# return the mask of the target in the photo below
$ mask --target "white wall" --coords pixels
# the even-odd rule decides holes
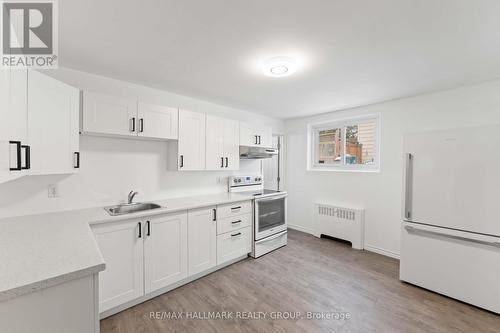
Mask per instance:
[[[366,221],[365,244],[368,249],[397,257],[400,250],[400,228],[402,195],[402,164],[403,158],[402,141],[404,132],[437,129],[443,129],[500,123],[500,80],[477,85],[447,91],[408,98],[311,117],[290,120],[286,121],[287,145],[287,188],[289,192],[289,222],[293,227],[313,233],[314,228],[313,205],[317,202],[323,202],[349,206],[362,207],[366,209]],[[381,173],[354,173],[306,171],[307,153],[307,132],[306,125],[311,122],[323,121],[337,117],[381,113]]]
[[[179,172],[167,170],[167,142],[85,136],[80,136],[81,168],[76,175],[38,176],[26,177],[0,185],[0,217],[100,206],[113,204],[124,200],[131,189],[138,190],[142,193],[136,198],[140,201],[227,191],[227,178],[232,172],[215,171],[197,172]],[[207,113],[258,124],[272,126],[275,133],[283,133],[285,122],[247,112],[126,82],[103,77],[69,69],[61,68],[48,74],[78,88],[121,96],[136,96],[145,101]],[[239,173],[260,172],[260,161],[242,161]],[[59,198],[48,199],[47,188],[48,184],[57,184],[60,194]]]

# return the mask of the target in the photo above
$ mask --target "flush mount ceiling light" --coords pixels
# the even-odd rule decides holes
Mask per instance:
[[[264,74],[271,77],[283,77],[288,76],[296,72],[297,68],[296,62],[292,59],[288,57],[274,57],[265,62],[262,68]]]

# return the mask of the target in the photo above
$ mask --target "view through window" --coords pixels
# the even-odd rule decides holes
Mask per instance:
[[[365,118],[345,120],[341,122],[333,122],[330,124],[312,125],[310,133],[313,137],[311,141],[313,144],[311,153],[313,164],[309,167],[318,169],[332,167],[336,168],[340,167],[351,168],[356,165],[359,169],[372,169],[378,167],[378,123],[379,125],[378,117]]]

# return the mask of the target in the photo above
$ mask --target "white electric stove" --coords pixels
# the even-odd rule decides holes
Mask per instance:
[[[256,258],[283,246],[287,245],[287,218],[286,214],[287,206],[287,192],[283,191],[269,190],[264,188],[263,179],[262,175],[251,175],[247,176],[234,176],[229,178],[229,192],[247,194],[254,196],[253,205],[253,234],[252,257]]]

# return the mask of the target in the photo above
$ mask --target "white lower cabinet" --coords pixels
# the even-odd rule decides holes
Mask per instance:
[[[252,232],[251,227],[246,227],[235,231],[222,234],[217,236],[217,265],[219,265],[229,261],[245,255],[251,252],[251,242]]]
[[[186,210],[173,213],[92,225],[95,237],[106,264],[105,270],[99,274],[99,309],[101,313],[111,314],[125,304],[139,299],[144,300],[157,295],[157,291],[166,290],[198,274],[209,271],[217,266],[248,254],[251,250],[252,228],[251,230],[252,213],[246,212],[246,206],[252,202],[248,202]],[[217,220],[218,208],[224,217]],[[231,213],[231,207],[233,212],[241,210],[242,214]]]
[[[143,285],[143,236],[144,233],[142,229],[143,223],[136,220],[126,220],[121,222],[100,224],[94,225],[92,227],[97,243],[106,263],[106,269],[99,274],[99,302],[100,312],[102,312],[135,299],[144,294]]]
[[[145,229],[144,248],[144,253],[145,293],[149,293],[162,288],[186,278],[188,269],[187,266],[187,215],[184,211],[183,213],[153,217],[146,221]]]
[[[188,271],[190,276],[212,268],[217,264],[216,252],[217,248],[216,242],[217,242],[216,207],[211,207],[209,208],[195,209],[188,211]]]

